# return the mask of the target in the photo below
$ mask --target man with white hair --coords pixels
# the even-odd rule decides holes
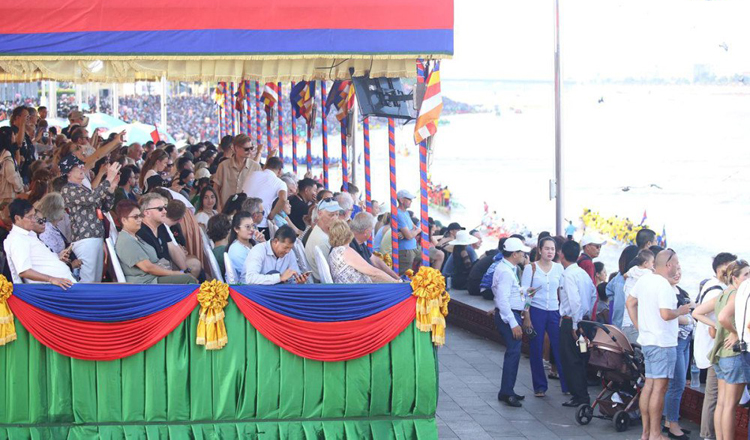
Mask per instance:
[[[370,213],[364,212],[359,212],[352,220],[349,225],[354,237],[349,246],[354,249],[363,259],[375,267],[385,272],[397,281],[399,279],[398,275],[392,270],[387,265],[383,260],[378,257],[373,255],[368,246],[367,241],[372,237],[374,217]]]
[[[317,204],[318,218],[316,224],[313,228],[305,245],[305,255],[312,272],[313,278],[316,282],[320,282],[321,278],[316,258],[316,248],[319,248],[323,255],[327,257],[331,248],[328,235],[329,228],[334,221],[340,219],[343,214],[343,211],[337,202],[331,198],[324,198]]]
[[[347,192],[341,192],[336,195],[335,198],[341,208],[344,212],[343,216],[341,219],[349,222],[354,208],[354,202],[352,196]]]

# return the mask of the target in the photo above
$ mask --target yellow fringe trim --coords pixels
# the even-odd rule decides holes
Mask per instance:
[[[14,321],[14,317],[7,303],[7,299],[12,295],[13,289],[13,284],[8,281],[4,276],[0,275],[0,346],[4,345],[16,339],[17,336]]]
[[[432,331],[432,341],[434,345],[440,346],[445,344],[445,328],[446,324],[445,317],[448,313],[448,304],[450,300],[450,296],[445,289],[445,279],[439,271],[430,267],[422,266],[419,270],[417,274],[411,277],[411,284],[413,291],[413,295],[417,297],[416,310],[416,327],[423,332]]]
[[[224,307],[228,304],[229,286],[216,280],[212,280],[203,283],[200,288],[197,298],[201,306],[196,338],[196,344],[200,345],[204,345],[207,350],[217,350],[222,348],[227,344],[228,340],[224,319],[225,315],[223,311]]]

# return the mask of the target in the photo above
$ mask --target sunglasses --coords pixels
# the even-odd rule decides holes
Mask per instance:
[[[161,212],[166,210],[166,206],[158,206],[160,207],[147,208],[144,210],[159,210],[157,211]]]
[[[175,164],[171,163],[168,163],[166,167],[169,168],[170,168]]]
[[[676,253],[677,252],[670,248],[667,248],[666,251],[671,251],[672,253],[668,259],[665,264],[668,264],[671,260],[676,254]]]
[[[139,219],[143,219],[145,217],[144,214],[137,214],[139,215],[134,215],[128,216],[125,218]]]

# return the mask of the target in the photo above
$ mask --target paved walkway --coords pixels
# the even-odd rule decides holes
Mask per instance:
[[[574,410],[560,405],[569,398],[560,392],[559,382],[551,381],[547,397],[535,398],[531,389],[531,376],[528,358],[522,355],[515,392],[526,396],[522,408],[510,408],[496,399],[500,385],[504,346],[485,339],[459,328],[448,326],[446,345],[439,350],[440,387],[437,414],[437,421],[440,439],[461,439],[478,440],[498,438],[505,439],[599,439],[636,440],[640,438],[641,428],[639,423],[622,433],[617,433],[611,421],[593,419],[588,426],[577,426],[574,416]],[[683,426],[693,431],[692,438],[697,438],[698,427],[689,422],[684,422]]]

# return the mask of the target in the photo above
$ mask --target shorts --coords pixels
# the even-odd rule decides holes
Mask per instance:
[[[642,350],[645,360],[645,377],[651,379],[673,379],[675,370],[676,360],[676,347],[643,346]]]
[[[412,269],[415,259],[421,259],[421,249],[417,249],[407,250],[399,249],[399,275],[404,275],[407,269]]]
[[[738,356],[724,357],[720,357],[717,365],[717,377],[729,384],[744,384],[750,382],[750,369],[741,356],[737,355]],[[721,375],[719,372],[720,369]]]

